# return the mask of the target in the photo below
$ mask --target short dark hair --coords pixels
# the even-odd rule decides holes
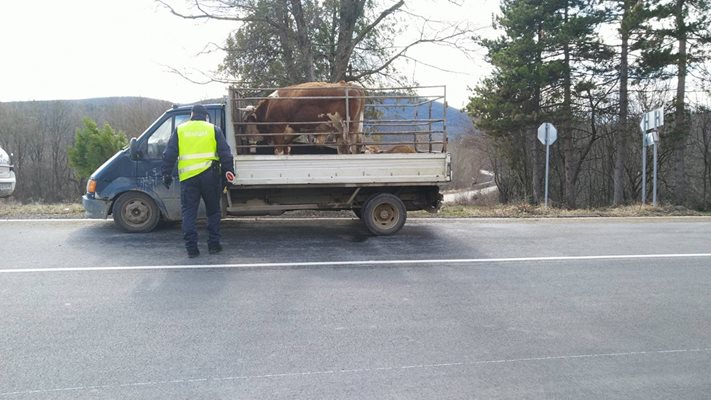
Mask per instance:
[[[205,120],[208,114],[207,108],[201,104],[196,104],[191,107],[191,112],[193,119],[200,119]]]

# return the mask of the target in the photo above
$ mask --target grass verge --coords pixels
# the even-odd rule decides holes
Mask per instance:
[[[656,207],[641,204],[613,207],[570,210],[550,207],[546,208],[541,205],[536,206],[524,203],[496,205],[489,206],[453,204],[443,206],[439,213],[433,214],[418,211],[410,214],[414,217],[471,218],[553,218],[580,217],[647,217],[670,216],[711,216],[711,212],[701,212],[688,209],[684,207],[663,205]]]
[[[450,204],[444,205],[440,211],[434,214],[423,211],[409,212],[408,216],[414,217],[445,218],[555,218],[578,217],[650,217],[673,216],[711,216],[711,212],[702,212],[688,209],[683,207],[663,205],[656,207],[640,204],[616,207],[569,210],[551,207],[535,206],[523,203],[500,205],[482,205]],[[84,218],[84,207],[78,203],[65,203],[51,204],[35,203],[23,204],[0,199],[0,219],[77,218]],[[355,217],[350,211],[298,211],[285,213],[282,217]]]

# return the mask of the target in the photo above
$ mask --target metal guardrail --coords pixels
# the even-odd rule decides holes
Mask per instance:
[[[289,138],[289,148],[304,148],[299,153],[304,154],[315,148],[319,152],[336,152],[348,148],[348,153],[371,152],[390,152],[397,146],[409,146],[408,152],[438,153],[446,152],[448,139],[446,126],[447,116],[446,86],[438,86],[364,88],[365,96],[349,96],[350,90],[345,90],[342,96],[273,97],[273,93],[280,88],[247,88],[234,86],[229,88],[232,114],[238,154],[249,154],[257,152],[269,155],[269,149],[275,147],[271,140],[275,137]],[[348,138],[349,127],[362,121],[354,121],[349,114],[337,121],[325,118],[314,121],[272,121],[244,122],[248,107],[256,107],[264,101],[294,100],[298,101],[319,100],[342,100],[347,104],[354,99],[363,99],[363,119],[355,142]],[[261,141],[254,141],[254,136],[246,134],[247,126],[253,124],[258,130],[260,126],[290,126],[290,130],[259,134]],[[302,131],[294,132],[294,127],[318,124],[322,129],[318,131]],[[349,107],[344,107],[347,115]],[[306,90],[310,88],[298,88]]]

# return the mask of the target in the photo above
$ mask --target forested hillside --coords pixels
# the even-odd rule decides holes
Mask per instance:
[[[91,118],[101,126],[107,123],[116,130],[124,132],[128,137],[137,136],[161,113],[171,106],[170,102],[145,98],[127,97],[125,98],[102,98],[98,99],[42,101],[0,103],[0,146],[14,154],[12,160],[16,168],[17,185],[14,197],[21,201],[77,201],[84,189],[84,182],[77,179],[68,165],[67,149],[73,144],[77,128],[81,127],[83,118]]]
[[[19,102],[0,103],[0,146],[12,153],[17,175],[17,187],[13,197],[21,202],[36,201],[54,202],[59,201],[77,201],[84,190],[85,182],[76,178],[68,163],[67,150],[74,142],[76,130],[82,126],[82,119],[89,117],[101,127],[107,122],[115,131],[124,133],[128,138],[138,136],[164,111],[171,106],[170,102],[152,99],[128,97],[124,98],[99,98],[95,99]],[[461,137],[473,135],[476,131],[470,119],[465,113],[450,107],[447,111],[447,125],[450,141],[455,148]],[[397,108],[382,108],[377,112],[385,119],[392,119],[389,113],[404,111]],[[434,103],[433,113],[442,116],[443,107],[442,103]],[[458,158],[470,163],[471,157],[468,152]],[[419,112],[424,117],[426,110],[409,109],[409,113]]]

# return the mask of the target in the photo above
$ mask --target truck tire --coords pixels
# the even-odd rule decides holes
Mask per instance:
[[[152,198],[145,194],[138,192],[127,192],[119,196],[115,202],[113,208],[113,216],[115,223],[121,227],[124,231],[132,233],[143,232],[149,232],[157,227],[160,217],[160,211]]]
[[[402,201],[395,195],[388,193],[380,193],[372,197],[366,202],[362,212],[362,219],[370,232],[376,235],[392,235],[399,231],[405,223],[406,219],[406,208]]]

